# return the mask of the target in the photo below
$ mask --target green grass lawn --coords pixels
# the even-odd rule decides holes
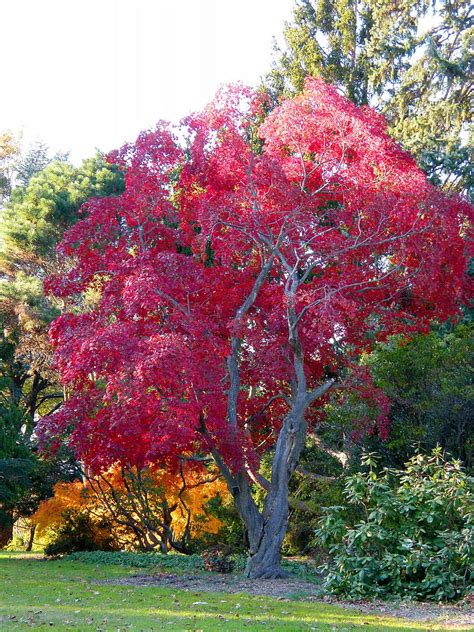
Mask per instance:
[[[26,630],[33,627],[44,626],[61,630],[130,631],[179,630],[200,631],[283,630],[295,632],[301,630],[338,631],[362,629],[382,631],[443,629],[442,626],[429,626],[425,623],[411,623],[389,618],[380,618],[317,602],[283,601],[267,597],[235,594],[195,592],[150,586],[110,585],[100,584],[100,580],[123,577],[138,571],[114,565],[95,565],[69,560],[53,561],[35,558],[31,555],[0,551],[0,630]]]

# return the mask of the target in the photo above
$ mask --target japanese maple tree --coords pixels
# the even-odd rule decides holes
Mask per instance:
[[[64,435],[89,467],[98,472],[115,463],[176,468],[179,459],[212,455],[226,481],[248,532],[250,549],[247,573],[251,578],[280,576],[280,548],[288,523],[288,484],[322,399],[363,351],[391,334],[426,330],[430,322],[454,316],[465,298],[466,238],[470,208],[461,198],[447,197],[432,187],[413,160],[387,135],[384,118],[367,108],[358,108],[323,81],[308,79],[304,94],[286,101],[264,118],[264,97],[240,86],[223,89],[206,109],[185,119],[177,129],[163,123],[108,157],[125,171],[126,189],[123,195],[86,202],[83,219],[68,231],[59,252],[71,261],[70,273],[48,281],[48,290],[63,298],[68,310],[52,325],[51,336],[63,382],[71,395],[62,408],[42,425],[43,440],[60,441]],[[271,480],[265,480],[258,471],[261,454],[272,450]],[[263,511],[259,510],[251,492],[254,484],[267,490]]]

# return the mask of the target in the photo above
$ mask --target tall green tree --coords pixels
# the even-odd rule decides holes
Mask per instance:
[[[413,154],[435,184],[442,184],[448,189],[472,195],[473,182],[469,159],[472,149],[472,120],[473,58],[472,49],[474,10],[469,0],[404,0],[398,3],[391,0],[297,0],[292,20],[285,25],[283,49],[276,48],[273,68],[264,82],[276,102],[280,96],[302,91],[305,76],[315,75],[339,86],[358,105],[370,104],[386,115],[390,124],[390,132]]]
[[[418,39],[417,54],[404,74],[392,97],[383,108],[391,123],[391,132],[418,161],[436,185],[442,185],[446,190],[463,192],[473,197],[473,175],[472,162],[474,142],[474,130],[472,124],[474,88],[473,72],[474,68],[474,5],[467,0],[446,0],[436,3],[432,26]]]
[[[123,177],[116,167],[107,164],[99,155],[84,161],[80,168],[65,162],[54,162],[30,179],[27,184],[13,190],[10,202],[2,211],[0,234],[0,319],[3,325],[4,336],[14,348],[9,370],[10,376],[18,373],[20,365],[24,374],[18,379],[22,384],[22,403],[32,419],[35,415],[39,393],[47,389],[54,380],[50,373],[50,353],[47,338],[47,330],[52,319],[58,315],[58,307],[44,296],[42,283],[45,276],[60,269],[65,264],[56,255],[56,245],[66,230],[77,220],[80,207],[90,197],[112,195],[121,191],[123,186]]]

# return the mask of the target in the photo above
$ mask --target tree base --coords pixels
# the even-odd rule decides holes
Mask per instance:
[[[271,567],[256,564],[252,564],[252,560],[250,559],[247,564],[247,567],[245,572],[245,576],[250,579],[261,579],[265,580],[270,579],[283,579],[288,577],[290,574],[279,566],[269,566]]]

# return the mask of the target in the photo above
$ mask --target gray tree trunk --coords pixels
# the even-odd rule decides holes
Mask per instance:
[[[306,423],[304,417],[305,406],[303,401],[297,401],[285,420],[276,445],[272,466],[272,476],[259,527],[258,536],[251,545],[246,570],[246,575],[251,578],[272,578],[281,577],[286,574],[281,568],[281,546],[287,530],[289,512],[288,495],[290,478],[294,472],[304,445],[306,434]],[[247,525],[247,520],[243,517]]]
[[[308,391],[306,380],[303,349],[298,330],[303,311],[298,312],[296,306],[296,295],[298,288],[304,281],[311,268],[301,277],[299,269],[300,261],[298,255],[294,264],[290,265],[279,249],[284,233],[284,224],[277,240],[255,280],[252,290],[236,313],[236,322],[243,322],[247,313],[254,303],[276,256],[278,257],[287,273],[285,293],[289,348],[293,357],[293,374],[291,378],[291,397],[285,397],[290,407],[282,426],[276,444],[272,465],[271,482],[266,481],[257,473],[251,471],[247,465],[235,475],[227,466],[217,448],[210,449],[222,473],[233,496],[240,515],[247,529],[249,541],[249,556],[245,574],[251,578],[276,578],[284,575],[280,565],[281,555],[280,550],[288,525],[289,503],[288,495],[290,479],[296,468],[306,439],[306,427],[305,414],[308,407],[331,387],[335,380],[331,379]],[[230,382],[227,397],[227,414],[230,427],[236,429],[238,425],[238,397],[241,387],[239,365],[239,355],[242,339],[235,335],[231,342],[231,352],[227,359],[227,369]],[[267,491],[263,512],[259,511],[251,492],[250,479],[259,482]],[[209,437],[203,417],[201,430]],[[267,244],[268,240],[261,238]]]

